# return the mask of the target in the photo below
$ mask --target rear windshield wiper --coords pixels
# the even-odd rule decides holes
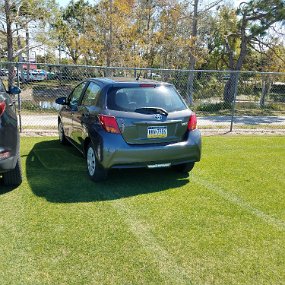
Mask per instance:
[[[167,116],[168,114],[168,113],[165,109],[158,107],[143,107],[135,109],[135,112],[146,114],[159,114]]]

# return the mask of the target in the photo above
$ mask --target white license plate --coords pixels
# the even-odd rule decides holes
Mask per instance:
[[[148,127],[147,130],[147,138],[163,138],[167,137],[167,127],[165,126],[151,126],[153,127]]]

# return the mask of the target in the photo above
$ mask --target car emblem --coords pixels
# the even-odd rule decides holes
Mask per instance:
[[[162,120],[162,115],[158,114],[155,114],[154,117],[156,120]]]

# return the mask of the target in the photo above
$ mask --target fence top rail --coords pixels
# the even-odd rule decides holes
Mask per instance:
[[[120,70],[141,71],[146,71],[150,72],[154,71],[159,72],[178,72],[187,73],[191,72],[198,73],[202,72],[205,73],[223,73],[221,74],[230,73],[252,74],[254,75],[258,74],[267,75],[278,75],[285,76],[285,72],[270,72],[262,71],[264,72],[256,71],[252,71],[240,70],[242,71],[234,70],[202,70],[198,69],[198,70],[176,69],[168,69],[152,68],[132,67],[117,67],[113,66],[107,67],[109,66],[83,65],[77,65],[69,64],[71,65],[63,64],[58,64],[40,63],[36,63],[32,62],[34,63],[30,63],[30,65],[38,65],[54,67],[58,67],[79,68],[97,69],[106,70]],[[26,62],[0,62],[0,65],[8,65],[12,64],[16,66],[24,64],[29,64]]]

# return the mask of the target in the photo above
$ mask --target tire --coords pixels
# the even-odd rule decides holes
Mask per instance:
[[[103,168],[101,164],[99,162],[96,156],[96,152],[94,147],[92,143],[89,143],[86,153],[87,171],[90,178],[92,180],[96,182],[102,181],[106,179],[107,177],[107,170]]]
[[[20,159],[19,155],[17,161],[15,168],[7,172],[3,173],[3,175],[4,185],[9,186],[19,186],[22,182],[22,172]]]
[[[64,131],[63,126],[61,121],[59,121],[58,126],[59,139],[60,143],[64,145],[68,144],[68,142],[64,133]]]
[[[195,164],[195,162],[191,162],[189,163],[185,163],[177,165],[172,166],[173,169],[177,172],[183,173],[187,173],[191,171],[193,168]]]

